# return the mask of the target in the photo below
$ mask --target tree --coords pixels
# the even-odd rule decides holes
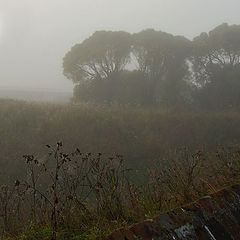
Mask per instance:
[[[218,80],[221,75],[226,71],[231,72],[235,67],[239,66],[240,62],[240,25],[234,25],[230,26],[226,23],[218,26],[207,34],[206,32],[201,34],[193,40],[194,48],[194,52],[192,60],[194,74],[194,78],[196,82],[199,86],[203,86],[207,84]]]
[[[196,99],[202,107],[209,108],[225,108],[231,106],[238,106],[240,103],[240,92],[239,88],[240,84],[239,80],[240,76],[240,25],[232,25],[230,26],[226,23],[218,26],[208,33],[203,33],[201,34],[193,40],[194,51],[193,52],[192,63],[194,76],[193,80],[199,88],[196,95]]]
[[[220,74],[218,76],[217,81],[213,81],[200,88],[199,87],[194,95],[195,99],[195,104],[200,105],[201,108],[210,109],[225,109],[231,107],[238,107],[240,104],[240,83],[239,79],[240,75],[240,66],[235,66],[233,70],[231,71],[224,71]]]
[[[67,53],[63,59],[63,71],[64,75],[75,83],[88,82],[92,80],[100,80],[110,78],[115,74],[121,71],[130,60],[131,40],[131,34],[121,31],[117,32],[107,31],[96,31],[92,36],[81,43],[76,45]]]
[[[151,86],[152,86],[153,102],[167,102],[171,101],[172,102],[176,101],[175,96],[180,96],[179,94],[181,90],[182,83],[184,79],[188,72],[187,58],[190,54],[191,44],[190,40],[186,39],[185,37],[179,36],[174,36],[168,33],[152,30],[154,29],[149,29],[133,35],[133,53],[136,58],[138,65],[138,69],[145,74],[146,78]]]

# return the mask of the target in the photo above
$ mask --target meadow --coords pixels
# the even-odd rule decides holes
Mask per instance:
[[[238,182],[239,178],[240,138],[240,112],[236,109],[230,109],[223,111],[206,111],[183,109],[165,109],[122,106],[101,106],[85,104],[61,104],[35,103],[2,99],[0,103],[0,148],[1,210],[1,234],[7,239],[102,239],[113,230],[153,216],[158,213],[195,200],[224,186]],[[79,173],[71,174],[69,169],[78,169]],[[38,183],[34,177],[40,179]]]

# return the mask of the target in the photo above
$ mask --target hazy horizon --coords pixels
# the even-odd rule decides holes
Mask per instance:
[[[213,1],[177,0],[132,0],[128,1],[98,0],[94,1],[80,0],[33,0],[0,0],[0,88],[15,89],[50,89],[70,92],[74,85],[62,75],[62,58],[70,49],[74,45],[81,42],[97,30],[123,30],[131,33],[140,31],[147,28],[152,28],[178,35],[183,35],[191,39],[204,31],[207,32],[218,25],[224,22],[231,24],[240,24],[240,17],[238,10],[240,6],[240,2],[236,0],[223,1],[211,0]]]

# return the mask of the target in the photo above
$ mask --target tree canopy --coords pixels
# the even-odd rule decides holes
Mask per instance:
[[[239,66],[240,60],[240,25],[234,25],[230,26],[226,23],[225,23],[210,31],[208,35],[207,33],[203,33],[196,37],[193,41],[194,47],[193,62],[195,77],[199,84],[203,84],[209,83],[216,80],[223,71],[231,71],[234,67]]]
[[[229,25],[225,23],[216,27],[208,33],[202,33],[191,41],[183,36],[175,36],[165,32],[148,29],[132,34],[121,31],[98,31],[81,43],[76,45],[67,53],[63,59],[63,71],[64,75],[75,83],[74,98],[80,101],[87,101],[124,104],[157,105],[169,105],[173,106],[179,104],[186,105],[224,106],[240,104],[240,91],[238,81],[240,77],[240,25]]]
[[[82,44],[77,44],[67,53],[63,59],[63,63],[64,75],[68,78],[77,83],[88,80],[99,80],[110,77],[113,73],[117,73],[123,69],[130,59],[129,55],[131,47],[131,39],[130,34],[122,31],[118,32],[106,31],[96,31],[92,36],[81,43]]]

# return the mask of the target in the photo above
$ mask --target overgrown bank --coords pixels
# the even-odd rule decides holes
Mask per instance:
[[[102,239],[108,234],[117,228],[137,222],[163,211],[196,199],[222,187],[239,181],[239,123],[240,115],[237,110],[230,110],[223,112],[187,112],[183,110],[165,111],[157,109],[129,108],[109,108],[85,105],[58,105],[36,104],[5,100],[0,101],[0,123],[1,139],[0,143],[1,169],[1,229],[3,234],[10,239],[52,239],[55,231],[57,239]],[[63,140],[64,150],[62,144],[59,140]]]

